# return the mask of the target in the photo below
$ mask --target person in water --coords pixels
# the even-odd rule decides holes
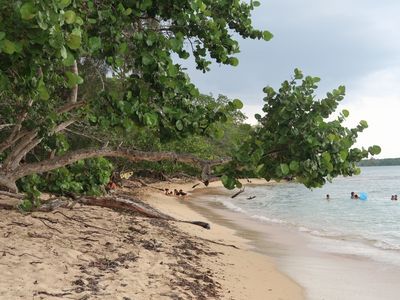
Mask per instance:
[[[394,199],[395,201],[395,198],[393,194],[391,197],[392,202]]]
[[[359,198],[358,194],[355,194],[354,197],[354,199],[358,199]]]
[[[351,199],[354,199],[355,197],[355,193],[353,192],[351,192]]]
[[[326,196],[327,201],[328,200],[330,199],[330,195],[328,193]]]
[[[397,195],[398,194],[394,195],[394,200],[397,201],[398,199],[397,200]]]

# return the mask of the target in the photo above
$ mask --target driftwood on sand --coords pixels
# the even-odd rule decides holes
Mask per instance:
[[[199,221],[179,220],[161,212],[147,204],[137,199],[126,193],[119,192],[110,195],[97,197],[91,196],[85,196],[77,197],[73,200],[63,197],[58,197],[54,199],[46,201],[34,210],[39,211],[48,212],[53,211],[60,207],[72,209],[78,203],[85,205],[98,206],[113,209],[119,209],[132,212],[135,212],[147,217],[161,219],[163,220],[187,223],[202,227],[206,229],[210,229],[210,225],[207,222]],[[18,201],[16,202],[19,197],[15,197],[14,201],[10,202],[6,202],[0,201],[0,208],[7,209],[16,209]]]

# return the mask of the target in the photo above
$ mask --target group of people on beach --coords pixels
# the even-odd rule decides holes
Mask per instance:
[[[185,192],[181,189],[179,191],[176,189],[172,190],[174,191],[167,189],[169,188],[165,188],[164,191],[165,191],[165,195],[170,195],[181,196],[185,196],[188,194]]]
[[[396,195],[392,195],[391,198],[392,201],[397,201],[398,200],[397,197],[397,193]]]

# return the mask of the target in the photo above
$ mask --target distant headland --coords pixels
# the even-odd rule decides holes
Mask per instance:
[[[388,158],[380,159],[370,158],[372,159],[362,160],[357,164],[360,166],[391,166],[400,165],[400,158]]]

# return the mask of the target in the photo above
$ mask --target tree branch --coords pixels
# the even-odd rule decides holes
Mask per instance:
[[[77,103],[78,91],[78,84],[75,84],[72,89],[71,92],[69,100],[70,103]],[[75,59],[74,62],[72,66],[72,74],[73,72],[76,76],[80,75],[78,73],[78,69],[77,62]]]
[[[226,163],[230,161],[230,158],[223,158],[215,160],[204,160],[189,154],[182,154],[171,152],[146,152],[137,150],[119,149],[108,148],[96,149],[91,148],[87,149],[82,149],[70,152],[70,153],[40,162],[25,164],[16,168],[13,174],[17,179],[31,174],[47,172],[73,163],[79,160],[97,157],[116,157],[125,158],[131,161],[137,162],[138,161],[154,161],[152,162],[167,160],[171,160],[186,163],[198,164],[203,167],[207,167]]]
[[[0,153],[7,149],[17,142],[20,138],[16,139],[15,138],[17,135],[18,137],[21,130],[23,121],[25,120],[28,114],[28,108],[32,106],[33,102],[33,100],[29,100],[26,107],[24,112],[19,116],[17,121],[11,133],[7,139],[0,144]]]
[[[15,124],[9,123],[11,124],[4,124],[0,125],[0,130],[2,130],[4,128],[10,127],[14,125]]]

